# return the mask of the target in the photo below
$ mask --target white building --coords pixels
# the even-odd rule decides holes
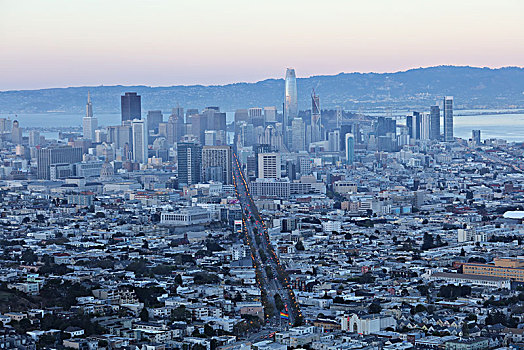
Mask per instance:
[[[175,212],[162,212],[161,217],[160,224],[166,225],[179,226],[184,226],[204,224],[209,223],[211,219],[210,213],[206,210],[202,208],[194,207],[187,207],[179,210]]]
[[[142,120],[138,120],[136,119],[132,121],[132,141],[133,161],[143,164],[147,164],[148,158],[148,134],[145,122]]]
[[[281,157],[279,153],[259,153],[258,156],[258,173],[259,171],[258,177],[262,179],[281,179]]]

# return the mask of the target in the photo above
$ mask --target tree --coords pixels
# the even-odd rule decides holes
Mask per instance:
[[[370,304],[368,308],[368,313],[372,314],[376,314],[381,312],[382,310],[382,308],[379,302],[374,302]]]
[[[281,294],[276,293],[274,296],[275,304],[277,310],[279,311],[283,310],[285,306],[280,295]]]
[[[305,249],[303,244],[301,240],[299,240],[295,246],[296,250],[299,251],[304,251]]]
[[[139,316],[142,322],[148,322],[149,320],[149,313],[146,307],[144,307],[140,312]]]

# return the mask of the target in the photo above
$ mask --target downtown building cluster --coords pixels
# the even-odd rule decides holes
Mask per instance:
[[[162,111],[148,111],[142,119],[141,96],[126,92],[121,98],[121,125],[100,126],[89,95],[81,133],[64,131],[59,140],[47,139],[32,128],[27,134],[17,120],[0,119],[1,148],[0,185],[0,242],[3,253],[0,262],[0,346],[6,349],[67,348],[88,349],[268,349],[448,349],[475,350],[523,347],[524,259],[522,252],[524,195],[523,146],[498,139],[481,140],[480,131],[474,130],[469,141],[453,137],[453,98],[443,96],[440,103],[402,117],[372,117],[340,109],[321,109],[321,96],[312,90],[310,110],[299,110],[295,70],[287,69],[283,107],[250,107],[236,111],[231,125],[219,107],[196,109],[175,107],[166,119]],[[267,265],[258,266],[247,234],[246,215],[234,178],[236,158],[257,212],[265,224],[267,238],[282,269],[276,277],[265,253],[255,252]],[[261,282],[260,274],[285,281],[302,316],[295,324],[288,324],[290,306]]]

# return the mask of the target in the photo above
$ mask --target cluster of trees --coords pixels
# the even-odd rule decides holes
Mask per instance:
[[[194,283],[199,285],[206,284],[217,284],[220,282],[220,278],[215,274],[207,272],[197,272],[193,274],[194,282]]]
[[[440,288],[438,295],[439,297],[450,298],[454,298],[467,296],[471,294],[471,286],[463,285],[465,286],[458,286],[451,284],[447,284],[449,285],[442,285]]]
[[[447,245],[447,243],[444,243],[441,238],[438,234],[435,239],[432,234],[425,232],[423,238],[423,243],[421,247],[421,250],[426,250],[443,246]]]

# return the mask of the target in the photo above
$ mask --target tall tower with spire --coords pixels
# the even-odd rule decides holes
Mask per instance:
[[[93,117],[92,102],[91,104],[90,92],[88,91],[87,101],[86,108],[86,115],[83,119],[83,137],[90,140],[95,141],[95,132],[98,126],[97,118]]]

